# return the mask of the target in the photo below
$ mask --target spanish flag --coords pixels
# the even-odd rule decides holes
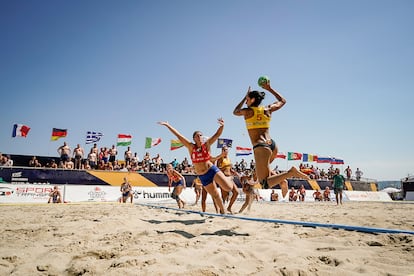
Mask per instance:
[[[66,137],[67,135],[67,129],[63,129],[53,128],[52,133],[51,140],[54,141],[58,140],[59,138]]]

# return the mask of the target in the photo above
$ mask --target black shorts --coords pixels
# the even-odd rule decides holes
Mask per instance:
[[[253,146],[253,149],[260,147],[267,147],[271,149],[273,151],[274,151],[276,147],[276,143],[275,142],[273,139],[269,139],[271,140],[267,143],[259,143]]]

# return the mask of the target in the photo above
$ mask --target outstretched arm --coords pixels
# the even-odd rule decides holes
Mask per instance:
[[[192,147],[192,143],[167,122],[161,121],[157,123],[164,126],[166,126],[183,144],[185,146],[189,149]]]

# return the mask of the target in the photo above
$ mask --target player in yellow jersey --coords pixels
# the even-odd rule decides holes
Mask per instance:
[[[260,105],[265,96],[265,92],[254,91],[253,92],[249,86],[247,93],[238,105],[234,109],[233,114],[237,116],[243,116],[245,120],[247,130],[253,147],[256,166],[256,170],[257,176],[264,189],[271,188],[276,185],[281,185],[283,199],[285,197],[288,191],[287,178],[297,177],[298,178],[309,179],[309,177],[293,167],[289,171],[275,175],[271,174],[271,170],[269,166],[276,156],[277,152],[277,147],[269,132],[272,113],[280,109],[286,104],[286,100],[275,90],[270,85],[270,80],[269,80],[261,86],[276,98],[275,102],[266,106]],[[247,107],[242,108],[245,103]]]

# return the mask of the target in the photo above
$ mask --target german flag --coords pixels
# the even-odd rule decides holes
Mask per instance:
[[[59,138],[66,137],[67,135],[67,129],[63,129],[53,128],[52,133],[51,140],[54,141],[58,140]]]

